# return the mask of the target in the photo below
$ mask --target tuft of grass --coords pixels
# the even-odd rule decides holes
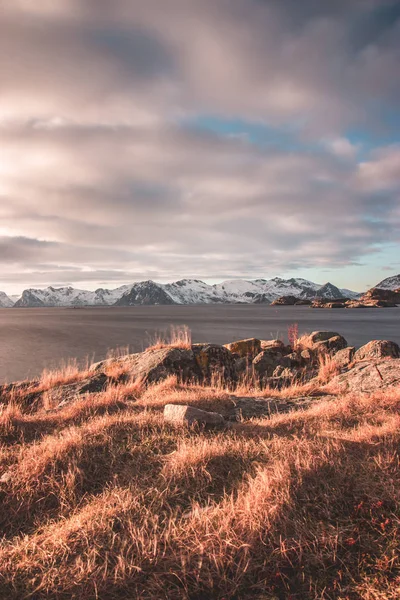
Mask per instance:
[[[151,342],[147,350],[155,350],[164,348],[169,347],[185,349],[190,349],[192,344],[192,337],[190,329],[185,325],[183,326],[171,326],[168,334],[164,335],[157,335],[155,339]]]
[[[76,382],[88,377],[89,373],[89,365],[87,360],[86,365],[82,367],[77,360],[71,360],[66,362],[62,362],[59,367],[53,370],[44,369],[39,379],[38,385],[35,389],[36,392],[46,391],[54,387]]]

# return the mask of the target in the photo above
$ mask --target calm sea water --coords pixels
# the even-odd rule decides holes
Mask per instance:
[[[297,322],[300,333],[318,330],[334,330],[345,336],[349,344],[359,346],[373,339],[389,339],[400,343],[400,308],[386,309],[320,310],[307,307],[283,307],[232,305],[211,306],[156,306],[121,308],[88,308],[75,310],[64,308],[0,309],[0,381],[11,381],[37,376],[45,368],[51,368],[71,358],[97,360],[104,358],[110,349],[129,346],[130,351],[141,351],[160,333],[168,332],[171,325],[186,325],[191,329],[194,342],[226,343],[246,337],[277,338],[287,339],[287,326]]]

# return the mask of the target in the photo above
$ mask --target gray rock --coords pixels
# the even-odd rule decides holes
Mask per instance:
[[[338,351],[333,357],[335,362],[338,366],[340,368],[346,368],[353,360],[355,352],[355,348],[353,347],[347,347],[343,349]]]
[[[279,349],[269,348],[271,349],[264,350],[257,355],[253,361],[253,369],[256,376],[260,379],[272,376],[273,373],[276,367],[280,365],[283,357],[282,351],[281,353]]]
[[[282,353],[286,353],[288,349],[290,353],[291,352],[291,348],[285,345],[284,342],[278,339],[273,339],[275,340],[261,340],[261,350],[264,350],[272,348],[279,349]]]
[[[225,422],[223,416],[218,413],[205,411],[196,408],[188,405],[167,404],[164,408],[164,418],[167,423],[178,425],[185,425],[189,426],[196,425],[205,425],[215,427],[223,426]]]
[[[305,338],[303,342],[304,349],[310,349],[316,352],[328,352],[333,354],[344,348],[348,345],[344,337],[335,332],[325,331],[315,331]]]
[[[194,363],[193,370],[196,375],[198,371],[201,382],[207,382],[211,381],[213,377],[218,377],[227,383],[235,382],[237,378],[234,355],[226,347],[216,344],[193,344],[192,349],[194,357]]]
[[[337,385],[341,391],[372,392],[376,390],[389,388],[400,384],[400,359],[383,358],[379,360],[360,362],[346,372],[335,377],[330,382],[333,386]]]
[[[80,381],[55,387],[45,392],[47,398],[47,402],[54,408],[60,408],[71,402],[79,396],[92,393],[98,393],[104,391],[108,379],[106,375],[102,373],[99,373]]]
[[[308,337],[308,338],[312,344],[315,344],[319,342],[323,342],[336,337],[342,337],[337,332],[323,331],[316,331],[311,333]]]
[[[256,338],[250,338],[242,340],[237,341],[224,345],[229,351],[238,355],[243,358],[246,357],[250,357],[252,360],[261,350],[261,341]]]
[[[326,340],[317,342],[314,346],[314,348],[317,352],[324,351],[330,354],[335,354],[339,351],[347,347],[347,342],[343,336],[338,335]]]
[[[122,358],[108,360],[92,365],[91,370],[97,372],[105,372],[112,367],[122,367],[128,376],[134,379],[140,379],[145,384],[158,382],[173,374],[183,381],[195,381],[206,382],[211,380],[213,376],[221,377],[223,381],[230,382],[236,380],[235,356],[223,346],[215,344],[195,344],[188,348],[176,348],[171,346],[155,349],[149,349],[141,353],[132,354]]]
[[[400,358],[400,348],[398,344],[394,342],[386,340],[373,340],[360,348],[355,352],[354,359],[356,360],[377,359],[386,357],[395,358]]]

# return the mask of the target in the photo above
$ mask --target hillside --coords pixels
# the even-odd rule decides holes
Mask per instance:
[[[371,343],[354,353],[339,335],[319,331],[287,347],[277,341],[250,340],[224,346],[192,345],[186,332],[170,346],[161,343],[141,354],[112,358],[81,372],[73,365],[58,372],[44,373],[40,380],[1,388],[0,518],[0,597],[15,600],[31,597],[36,600],[77,599],[94,600],[170,599],[280,599],[319,600],[394,599],[400,596],[400,510],[399,489],[400,395],[399,348],[388,342]],[[234,380],[235,371],[223,371],[223,377],[214,377],[211,368],[235,363],[236,374],[243,356],[251,359],[260,349],[270,357],[319,356],[312,380],[272,388],[247,379]],[[219,413],[222,427],[189,426],[166,418],[170,404]],[[193,383],[173,375],[173,370],[189,365],[195,355],[204,380]],[[378,367],[370,366],[370,391],[341,387],[343,381],[354,382],[365,373],[372,355]],[[391,386],[385,381],[388,373],[393,375]]]
[[[400,289],[400,274],[397,275],[393,276],[392,276],[385,279],[380,282],[375,286],[374,287],[379,289],[390,290],[395,291],[393,290]]]

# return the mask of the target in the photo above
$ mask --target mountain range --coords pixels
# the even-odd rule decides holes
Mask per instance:
[[[4,292],[0,292],[0,307],[36,307],[113,306],[196,304],[236,303],[255,304],[268,304],[279,297],[291,295],[303,299],[325,298],[330,299],[342,297],[357,298],[360,294],[351,290],[338,288],[329,282],[323,285],[300,278],[283,279],[276,277],[272,279],[258,279],[250,281],[238,279],[211,285],[196,279],[183,279],[169,284],[161,284],[150,280],[126,285],[113,289],[100,288],[94,291],[81,290],[70,287],[48,287],[44,289],[26,289],[18,299],[7,296]],[[400,287],[400,274],[386,279],[374,286],[383,289],[396,289]]]

